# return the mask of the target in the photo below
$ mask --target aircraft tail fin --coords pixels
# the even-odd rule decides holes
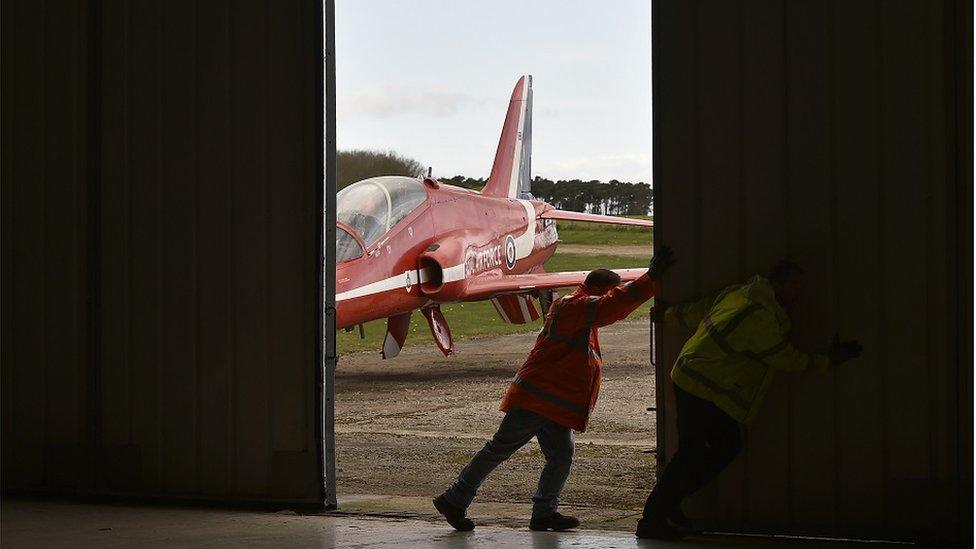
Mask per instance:
[[[482,194],[492,196],[527,199],[531,197],[531,146],[532,124],[532,75],[523,75],[515,85],[510,101],[491,172]]]

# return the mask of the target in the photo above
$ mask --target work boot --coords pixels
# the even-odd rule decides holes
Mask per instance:
[[[635,534],[637,538],[648,539],[671,540],[677,540],[681,539],[687,535],[686,533],[673,527],[665,520],[656,520],[640,519]]]
[[[545,531],[549,530],[558,531],[562,531],[578,527],[580,523],[577,518],[570,516],[563,515],[555,511],[553,514],[537,517],[533,516],[529,525],[530,530],[537,531]]]
[[[453,528],[458,531],[470,531],[474,529],[475,525],[470,519],[466,517],[466,510],[451,503],[442,495],[432,500],[434,506],[446,519]]]

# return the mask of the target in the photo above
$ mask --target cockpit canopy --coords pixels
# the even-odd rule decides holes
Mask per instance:
[[[422,184],[415,178],[396,176],[385,176],[362,180],[347,187],[338,192],[336,198],[336,219],[356,231],[367,247],[376,242],[401,220],[413,211],[426,200],[427,193]],[[345,230],[337,230],[337,262],[357,257],[362,250],[356,250],[358,245]]]
[[[354,236],[341,227],[337,227],[336,236],[336,262],[339,263],[356,258],[363,254],[363,249]]]

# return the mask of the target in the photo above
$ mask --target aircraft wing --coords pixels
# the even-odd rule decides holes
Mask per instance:
[[[582,271],[526,274],[478,277],[468,279],[465,295],[466,299],[485,299],[502,294],[526,293],[538,290],[554,289],[574,287],[582,283],[590,271]],[[621,282],[635,280],[647,272],[647,267],[626,269],[613,269],[621,278]]]
[[[552,209],[544,211],[537,216],[542,219],[549,219],[600,223],[636,226],[653,227],[653,221],[649,220],[593,214]]]

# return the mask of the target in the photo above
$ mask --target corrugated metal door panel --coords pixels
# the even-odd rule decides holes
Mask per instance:
[[[60,483],[71,488],[85,487],[90,481],[88,462],[81,453],[88,431],[81,418],[86,405],[86,279],[83,268],[82,244],[86,236],[82,188],[85,124],[84,79],[78,79],[83,53],[80,49],[83,27],[72,4],[59,11],[30,1],[4,3],[3,100],[4,137],[3,146],[4,255],[3,414],[3,478],[16,478],[24,484]]]
[[[925,319],[928,347],[926,351],[928,362],[940,366],[932,370],[929,386],[931,474],[938,484],[940,493],[949,493],[952,489],[948,482],[958,471],[956,463],[958,449],[954,439],[960,431],[956,417],[959,404],[955,373],[950,365],[959,360],[952,349],[954,345],[953,330],[955,323],[948,320],[954,315],[949,303],[954,286],[950,277],[950,246],[952,241],[949,212],[953,207],[949,197],[947,181],[946,112],[946,77],[944,53],[940,45],[945,43],[945,16],[943,4],[936,4],[927,10],[925,23],[927,28],[926,66],[930,77],[926,91],[927,103],[928,134],[926,140],[928,155],[926,170],[930,175],[926,196],[926,228],[930,260],[926,266],[927,294],[927,315]],[[945,515],[952,514],[946,503],[941,504],[947,505]]]
[[[741,77],[743,109],[742,122],[742,192],[744,196],[742,218],[742,259],[744,272],[760,272],[787,253],[786,214],[787,195],[783,182],[786,177],[786,132],[783,3],[779,0],[742,3],[742,69]],[[769,413],[761,414],[754,428],[746,431],[744,454],[747,482],[744,493],[747,524],[785,524],[789,510],[788,426],[786,381],[781,375],[774,383],[764,406]]]
[[[92,267],[97,279],[99,298],[96,315],[100,322],[94,331],[101,360],[95,367],[99,402],[96,435],[105,457],[97,462],[98,486],[112,491],[145,484],[131,427],[139,422],[139,408],[133,408],[130,390],[130,348],[132,335],[152,325],[153,319],[140,316],[138,322],[131,322],[129,295],[131,289],[129,272],[136,266],[128,252],[130,231],[129,194],[125,181],[134,176],[142,181],[143,189],[133,200],[146,200],[152,191],[144,187],[151,185],[133,163],[141,158],[133,153],[128,136],[136,126],[129,121],[129,109],[133,107],[130,90],[134,78],[128,71],[131,50],[127,3],[120,0],[106,0],[102,6],[101,70],[97,87],[101,96],[98,111],[101,141],[98,145],[100,181],[99,202],[94,210],[99,228],[97,266]],[[133,401],[138,405],[148,402],[147,394]],[[143,216],[136,216],[137,223],[152,222]],[[136,276],[140,284],[147,283],[144,276]],[[152,352],[150,360],[159,355]]]
[[[940,3],[927,9],[925,25],[927,29],[926,68],[930,75],[926,92],[928,128],[926,142],[928,160],[926,170],[930,175],[927,189],[923,189],[926,195],[926,228],[930,260],[926,266],[927,314],[925,318],[928,362],[939,366],[931,370],[928,399],[930,408],[929,434],[931,475],[938,491],[943,520],[947,527],[957,515],[954,498],[945,496],[957,491],[951,482],[958,474],[958,447],[955,442],[960,432],[957,416],[960,406],[953,364],[961,363],[953,348],[957,337],[953,331],[958,323],[948,320],[956,315],[950,305],[951,296],[956,290],[951,276],[950,246],[957,236],[955,227],[950,228],[950,212],[954,207],[949,197],[947,159],[946,86],[945,56],[942,46],[946,40],[944,5]]]
[[[198,7],[197,50],[197,74],[210,76],[198,79],[197,116],[198,156],[208,161],[198,163],[198,246],[207,253],[198,254],[198,321],[197,325],[198,393],[198,479],[200,493],[217,495],[232,493],[233,433],[232,399],[233,391],[232,304],[231,291],[234,274],[231,263],[232,208],[231,151],[231,45],[230,6],[227,0],[201,3]]]
[[[951,137],[945,145],[948,180],[957,183],[945,189],[949,206],[946,210],[949,244],[947,248],[948,279],[952,281],[948,297],[949,316],[947,330],[950,346],[947,364],[957,364],[963,367],[951,369],[947,378],[957,406],[949,411],[954,420],[948,435],[957,457],[949,463],[954,472],[949,475],[958,479],[953,499],[959,502],[958,530],[970,544],[974,537],[974,494],[969,488],[973,486],[974,458],[973,421],[974,393],[974,352],[973,235],[974,178],[973,169],[973,42],[973,3],[962,0],[946,0],[945,4],[944,27],[946,49],[952,53],[945,60],[946,105],[941,107],[946,116],[947,135]]]
[[[946,60],[942,5],[918,1],[893,3],[742,2],[740,11],[741,75],[725,51],[717,50],[735,20],[727,5],[655,2],[655,177],[658,193],[657,236],[697,264],[677,266],[664,296],[681,300],[706,290],[709,274],[729,270],[741,276],[765,269],[771,260],[787,252],[807,267],[808,293],[796,319],[796,339],[804,347],[824,350],[834,330],[860,338],[866,345],[865,357],[821,377],[806,374],[774,386],[758,422],[749,432],[743,473],[734,466],[692,506],[715,524],[741,529],[905,537],[946,532],[956,513],[951,484],[960,475],[956,463],[956,391],[950,311],[952,261],[947,252],[955,226],[945,176],[946,135],[944,74]],[[667,330],[662,336],[660,386],[663,458],[672,454],[677,442],[667,407],[672,406],[666,373],[684,337]],[[735,260],[715,244],[712,230],[738,231],[743,237]],[[728,116],[737,106],[728,104],[741,84],[741,120]],[[741,180],[706,175],[723,169],[730,175],[741,169]],[[741,130],[741,142],[729,144],[721,136]],[[749,501],[744,515],[732,504],[738,496]],[[734,204],[732,194],[740,184],[746,200]],[[724,83],[726,96],[713,91]]]
[[[307,239],[304,258],[304,287],[309,288],[302,297],[303,315],[318,322],[306,322],[302,328],[302,343],[307,356],[313,358],[313,364],[303,370],[306,380],[303,387],[305,393],[304,410],[306,421],[304,457],[316,475],[306,474],[302,480],[311,498],[320,498],[326,506],[335,507],[334,494],[335,476],[331,471],[335,464],[335,454],[324,440],[334,436],[334,414],[330,410],[326,416],[326,401],[335,386],[326,351],[334,341],[336,332],[331,322],[333,316],[325,314],[327,303],[334,301],[335,283],[326,273],[334,271],[335,258],[334,237],[335,223],[331,213],[325,213],[326,195],[335,195],[335,182],[331,174],[336,161],[327,159],[326,150],[336,149],[326,136],[334,133],[335,92],[329,88],[335,84],[334,67],[329,68],[334,57],[334,0],[302,4],[301,20],[325,20],[321,29],[302,28],[302,47],[318,70],[302,69],[305,110],[303,151],[307,152],[301,180],[313,183],[303,187],[303,233]],[[330,121],[327,111],[334,113]],[[328,232],[323,225],[332,225]]]
[[[84,150],[79,141],[85,139],[85,81],[77,78],[81,59],[79,49],[79,26],[84,23],[74,3],[66,5],[63,14],[54,10],[45,10],[44,52],[51,57],[46,62],[45,81],[48,91],[44,96],[45,174],[45,284],[47,288],[44,303],[46,363],[45,459],[46,483],[83,488],[89,483],[90,469],[83,453],[88,428],[84,421],[87,408],[87,360],[86,305],[87,283],[83,253],[86,245],[85,205],[83,192],[87,166],[83,160]]]
[[[653,137],[655,201],[668,207],[655,207],[655,240],[667,243],[687,255],[679,259],[671,271],[662,298],[674,302],[696,296],[699,264],[689,251],[696,249],[697,232],[700,227],[697,196],[698,180],[698,166],[695,156],[698,131],[697,124],[686,123],[695,119],[695,95],[687,92],[695,89],[697,64],[696,21],[697,5],[693,2],[658,2],[653,4],[653,16],[654,124],[660,128],[667,128],[666,132],[655,130]],[[686,335],[673,330],[658,330],[656,390],[658,446],[657,456],[658,474],[663,465],[677,451],[677,436],[674,418],[667,413],[675,407],[669,374],[672,363]]]
[[[162,405],[161,442],[162,490],[171,493],[196,493],[196,483],[198,395],[197,388],[197,263],[199,255],[209,250],[199,250],[197,240],[197,128],[196,103],[197,83],[196,2],[192,0],[161,1],[162,55],[160,60],[162,121],[161,149],[162,165],[162,192],[159,206],[162,217],[162,311],[163,347],[161,399]],[[138,183],[133,180],[133,190],[137,191]]]
[[[932,420],[930,426],[933,476],[943,482],[956,471],[954,463],[956,458],[952,438],[958,427],[954,420],[959,405],[953,379],[955,375],[947,365],[956,359],[951,351],[953,325],[948,320],[952,314],[949,303],[953,285],[949,276],[950,268],[950,219],[948,214],[952,207],[947,186],[943,183],[947,178],[947,149],[944,137],[947,131],[945,54],[940,45],[945,42],[945,14],[943,3],[936,3],[927,10],[924,23],[928,36],[925,61],[929,77],[926,90],[927,102],[928,133],[925,137],[928,156],[926,170],[930,175],[926,190],[926,233],[932,260],[926,263],[926,280],[931,281],[926,287],[928,304],[925,322],[927,333],[929,363],[943,366],[932,370],[929,400]],[[951,421],[939,421],[944,417]]]
[[[275,137],[270,152],[275,175],[267,183],[274,187],[270,196],[275,214],[271,223],[272,255],[271,308],[269,321],[274,330],[271,342],[274,360],[271,372],[271,405],[272,493],[276,495],[315,494],[317,486],[305,472],[314,467],[314,424],[310,420],[310,387],[314,385],[315,365],[301,357],[313,357],[315,340],[322,336],[307,330],[307,319],[315,316],[315,289],[317,285],[315,250],[318,245],[318,235],[312,224],[315,200],[310,186],[300,183],[314,180],[313,159],[320,144],[310,141],[304,129],[309,121],[307,96],[313,88],[309,72],[303,65],[303,51],[307,46],[305,33],[294,28],[294,22],[314,15],[304,13],[302,4],[294,3],[275,7],[269,19],[269,54],[271,58],[269,80],[276,84],[270,89],[269,100],[279,114],[269,121],[270,134]]]
[[[883,424],[885,375],[882,361],[881,312],[887,304],[882,301],[879,281],[883,273],[881,266],[881,190],[878,157],[879,112],[877,107],[879,64],[877,49],[878,29],[874,2],[835,3],[834,36],[834,179],[839,198],[836,203],[836,261],[839,266],[839,276],[848,283],[837,284],[835,293],[837,330],[846,335],[856,335],[866,350],[857,363],[839,368],[836,374],[835,410],[838,415],[835,449],[838,500],[837,521],[848,530],[877,530],[882,523],[884,511],[884,478],[885,432],[877,427]],[[848,412],[856,406],[858,413]]]
[[[126,211],[128,244],[119,257],[126,284],[117,290],[126,294],[127,306],[129,376],[127,380],[128,404],[131,415],[129,446],[123,454],[127,462],[138,468],[130,473],[139,479],[143,491],[164,492],[168,489],[167,464],[168,457],[165,421],[171,408],[167,399],[174,391],[168,385],[171,368],[185,368],[184,364],[175,365],[170,358],[170,332],[166,316],[171,283],[167,262],[174,260],[167,213],[171,209],[167,162],[173,158],[167,152],[167,90],[164,86],[163,64],[168,54],[165,14],[160,3],[148,3],[142,6],[120,6],[116,8],[127,15],[124,30],[127,39],[124,65],[113,68],[128,74],[125,119],[125,135],[128,154],[126,172],[118,183],[127,201],[116,206]]]
[[[885,191],[882,197],[883,297],[887,302],[883,331],[887,353],[886,415],[887,445],[886,471],[888,479],[886,518],[890,525],[909,532],[924,529],[932,518],[927,502],[935,500],[936,494],[930,492],[930,450],[928,429],[931,422],[929,401],[930,370],[945,366],[928,363],[925,325],[926,285],[942,281],[926,281],[926,262],[930,250],[925,228],[927,164],[927,114],[925,50],[928,38],[925,22],[929,1],[888,2],[880,13],[882,59],[881,64],[881,183]],[[912,252],[920,254],[920,260],[906,260]],[[908,315],[907,311],[919,311],[918,315]]]
[[[833,313],[833,283],[835,279],[833,214],[836,198],[832,180],[831,105],[829,100],[831,80],[830,21],[830,5],[816,0],[785,2],[787,114],[787,235],[790,255],[806,268],[805,290],[800,302],[793,329],[793,338],[803,348],[822,352],[830,341]],[[832,388],[835,371],[823,374],[789,374],[789,416],[790,442],[789,446],[791,514],[812,525],[830,525],[834,519],[835,485],[832,454],[835,419]],[[782,412],[765,408],[764,413]]]
[[[303,319],[296,312],[308,310],[302,302],[308,288],[316,285],[306,277],[305,250],[314,246],[311,240],[315,233],[307,226],[308,218],[302,214],[307,207],[302,185],[296,183],[310,177],[305,168],[309,152],[315,145],[303,143],[303,83],[301,62],[302,34],[294,30],[292,22],[300,19],[301,6],[296,3],[279,4],[269,11],[268,26],[268,79],[275,84],[269,88],[268,103],[275,106],[276,115],[268,120],[269,142],[269,179],[264,183],[270,187],[269,205],[274,213],[270,220],[269,237],[273,244],[269,260],[274,267],[271,271],[269,324],[272,330],[271,339],[270,415],[272,419],[271,451],[301,452],[307,449],[304,435],[310,427],[305,421],[305,386],[310,365],[301,361],[308,349],[304,346]]]
[[[700,189],[710,189],[698,195],[701,225],[695,260],[701,266],[697,287],[699,295],[715,291],[738,280],[741,276],[742,252],[740,239],[741,215],[741,122],[740,51],[739,4],[720,0],[702,0],[698,20],[698,35],[700,42],[697,67],[699,123],[698,154]],[[740,497],[745,480],[745,461],[742,455],[727,468],[723,483],[709,486],[700,502],[708,502],[716,513],[731,521],[740,522],[744,517]]]
[[[13,94],[6,87],[0,97],[3,119],[8,122],[0,125],[3,145],[0,150],[0,207],[2,211],[0,238],[2,245],[2,294],[0,298],[4,306],[0,307],[0,373],[0,407],[0,431],[4,437],[0,447],[0,461],[2,468],[0,474],[4,478],[15,478],[12,466],[14,455],[12,440],[15,424],[15,394],[13,369],[14,359],[14,332],[15,322],[12,305],[15,295],[12,271],[14,254],[13,245],[14,240],[13,205],[14,193],[13,146],[16,134],[7,114],[14,112]],[[14,81],[13,60],[14,43],[13,2],[0,3],[0,23],[2,30],[0,37],[0,79],[9,85]]]
[[[45,133],[46,125],[44,96],[33,92],[45,86],[45,61],[44,4],[18,1],[13,7],[15,21],[23,21],[24,27],[13,29],[13,67],[16,85],[13,90],[13,111],[5,123],[14,125],[15,140],[11,143],[13,168],[12,192],[15,208],[13,212],[13,261],[8,272],[13,282],[13,328],[12,332],[14,404],[12,445],[15,445],[10,473],[26,484],[43,484],[45,479],[44,462],[46,430],[46,371],[47,353],[45,327],[46,293],[44,284],[46,268],[46,206]]]
[[[71,383],[71,372],[64,362],[72,358],[72,337],[67,333],[65,320],[71,320],[72,267],[73,206],[71,202],[73,187],[68,182],[72,176],[72,135],[68,132],[56,132],[59,117],[71,120],[72,99],[66,76],[67,68],[63,63],[49,63],[42,66],[44,83],[52,89],[41,98],[42,119],[35,122],[40,125],[42,140],[40,144],[44,160],[43,177],[38,183],[42,188],[43,201],[40,221],[43,225],[42,244],[39,250],[44,259],[44,278],[47,283],[40,312],[43,319],[43,336],[41,342],[45,350],[44,379],[45,387],[44,434],[46,443],[63,444],[71,440],[71,418],[64,415],[62,405],[69,404],[73,396],[70,391],[64,391],[64,382]],[[45,31],[41,37],[43,54],[70,55],[70,29],[65,29],[64,21],[58,21],[46,11],[43,15]],[[46,451],[44,458],[45,476],[53,475],[51,451]],[[48,222],[63,217],[66,222],[58,223]],[[66,402],[53,402],[57,397]]]
[[[106,0],[95,5],[4,3],[3,66],[4,94],[3,189],[4,214],[3,341],[3,475],[5,488],[86,489],[99,492],[319,501],[320,493],[316,391],[319,339],[319,235],[321,218],[319,96],[321,6],[310,2],[278,8],[258,0],[239,6],[196,2],[138,4]]]
[[[232,104],[231,119],[233,207],[232,222],[235,228],[232,260],[234,292],[233,336],[234,340],[234,433],[235,461],[234,484],[239,494],[264,494],[269,488],[270,448],[270,395],[271,385],[270,362],[270,305],[269,194],[274,190],[268,183],[271,170],[268,157],[269,128],[268,111],[269,64],[267,16],[269,7],[265,1],[253,0],[234,6],[232,23]]]

